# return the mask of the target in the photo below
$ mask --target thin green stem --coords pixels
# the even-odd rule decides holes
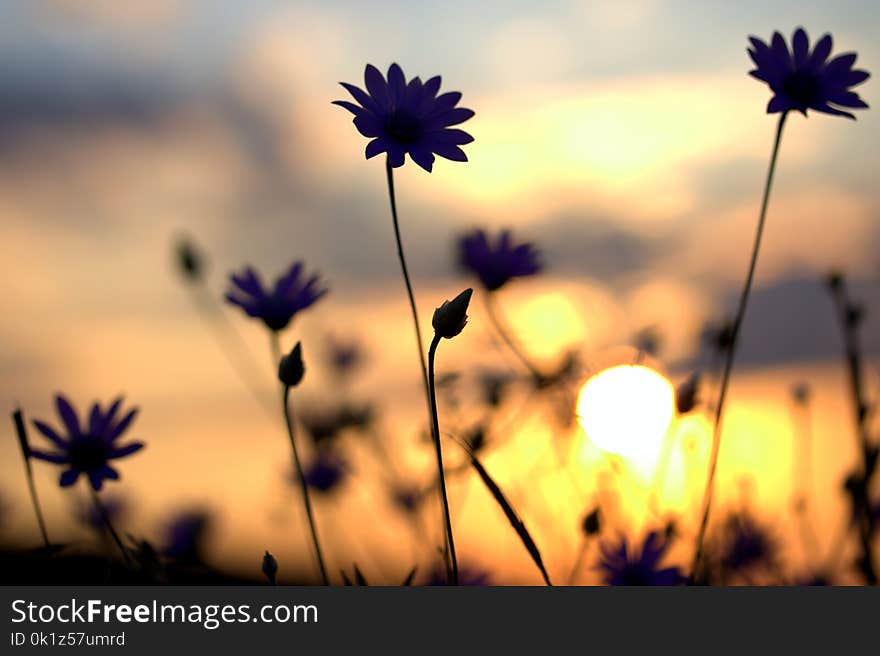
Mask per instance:
[[[428,357],[428,368],[429,396],[432,424],[432,430],[436,454],[442,502],[445,522],[446,538],[448,542],[449,560],[451,564],[451,570],[448,574],[453,585],[458,585],[458,566],[452,529],[447,493],[442,453],[436,395],[434,370],[436,351],[442,337],[435,334],[430,346]]]
[[[770,194],[778,156],[782,133],[788,112],[783,112],[779,119],[765,184],[758,223],[747,276],[739,301],[738,308],[732,328],[729,347],[727,351],[720,389],[718,402],[715,411],[712,447],[709,463],[709,469],[702,506],[703,510],[691,569],[691,580],[697,572],[702,556],[704,540],[710,514],[722,431],[724,405],[735,358],[739,334],[744,318],[752,286],[765,223]]]
[[[329,585],[329,579],[327,573],[314,519],[308,487],[302,468],[297,448],[289,404],[289,393],[290,387],[285,385],[282,396],[283,402],[283,410],[292,452],[296,476],[300,484],[314,549],[324,585]]]
[[[120,552],[126,565],[131,566],[132,562],[130,554],[124,545],[109,516],[104,506],[101,502],[97,491],[89,485],[89,487],[96,510],[104,523]]]
[[[25,466],[27,482],[32,503],[44,544],[45,548],[49,550],[51,546],[36,489],[30,457],[30,451],[25,424],[22,411],[17,408],[13,413],[13,418]]]
[[[417,344],[427,409],[430,415],[431,406],[427,367],[423,350],[423,341],[417,309],[404,254],[399,226],[393,177],[393,168],[386,158],[386,174],[391,211],[398,256],[407,293],[413,321]],[[440,439],[435,434],[435,439]]]
[[[544,376],[538,368],[530,359],[518,343],[507,329],[505,323],[501,318],[495,304],[493,292],[486,292],[483,296],[488,316],[496,331],[512,353],[516,356],[537,382],[538,381],[544,380]]]

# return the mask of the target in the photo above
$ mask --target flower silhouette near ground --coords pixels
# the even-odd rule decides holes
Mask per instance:
[[[132,409],[120,419],[116,418],[124,400],[120,396],[104,411],[96,401],[92,406],[87,423],[81,425],[75,409],[65,397],[59,394],[56,398],[57,409],[67,434],[63,435],[43,421],[33,420],[35,428],[55,446],[55,451],[30,450],[30,456],[65,467],[58,481],[62,487],[72,486],[82,474],[87,476],[92,487],[97,491],[101,489],[105,480],[119,480],[119,472],[109,464],[111,460],[122,458],[137,452],[145,446],[142,442],[134,442],[124,445],[119,444],[118,440],[133,422],[138,412],[137,408]]]

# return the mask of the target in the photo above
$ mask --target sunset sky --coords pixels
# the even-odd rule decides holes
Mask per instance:
[[[655,365],[678,383],[701,363],[697,340],[705,323],[732,312],[745,273],[775,121],[765,113],[768,88],[748,76],[747,38],[805,27],[813,40],[831,31],[837,53],[856,49],[861,69],[880,70],[877,2],[425,2],[362,2],[38,0],[0,3],[0,252],[7,278],[0,300],[0,399],[6,412],[19,402],[31,415],[52,418],[52,393],[63,389],[81,405],[124,391],[142,410],[135,432],[151,446],[123,466],[123,486],[143,501],[143,520],[153,527],[168,508],[204,503],[223,512],[217,554],[247,562],[245,529],[292,552],[302,548],[287,528],[270,527],[288,451],[277,419],[263,416],[211,339],[172,268],[171,245],[176,235],[189,234],[208,252],[210,282],[219,299],[228,272],[250,262],[272,278],[296,258],[322,273],[332,292],[287,333],[285,345],[301,338],[315,359],[327,332],[362,340],[371,355],[357,394],[386,402],[382,418],[397,442],[413,441],[418,378],[411,328],[393,245],[382,158],[367,161],[349,114],[329,102],[347,97],[338,81],[362,84],[364,64],[400,64],[408,76],[443,75],[443,89],[463,92],[462,106],[474,109],[467,164],[439,160],[431,175],[409,163],[396,173],[402,228],[424,326],[433,308],[471,283],[454,267],[453,240],[464,228],[512,228],[541,249],[546,274],[503,291],[500,300],[517,336],[541,362],[553,363],[565,347],[577,347],[593,362],[619,363],[615,354],[640,330],[655,325],[665,344]],[[722,450],[722,499],[738,499],[742,476],[753,477],[753,495],[775,518],[787,515],[792,452],[790,387],[803,379],[815,388],[816,443],[822,526],[837,527],[839,476],[856,457],[836,324],[821,278],[831,266],[845,270],[868,309],[864,345],[871,356],[880,351],[877,237],[880,213],[880,116],[870,108],[853,121],[816,114],[790,117],[732,392],[729,446]],[[584,486],[574,494],[549,478],[540,503],[516,494],[547,544],[550,566],[561,573],[576,543],[576,518],[599,485],[589,473],[601,455],[575,440],[575,472]],[[486,348],[492,334],[477,302],[467,332],[443,346],[441,365],[451,370],[504,359]],[[16,444],[7,430],[0,444],[0,494],[17,507],[10,520],[20,536],[32,531]],[[704,474],[705,452],[681,453],[669,506],[690,514]],[[500,479],[514,481],[535,458],[528,445],[542,440],[539,420],[525,438],[494,460]],[[535,573],[500,518],[492,542],[504,570],[529,582]],[[481,526],[492,505],[474,501],[462,516],[463,550],[478,558]],[[257,327],[233,311],[229,315],[266,371],[265,387],[272,386],[267,340]],[[52,468],[41,463],[38,479],[58,523],[65,508]],[[305,398],[324,398],[327,381],[318,374],[301,390]],[[358,491],[339,517],[371,505],[370,495]],[[858,90],[872,108],[879,102],[874,77]],[[397,528],[368,539],[386,547]],[[870,368],[868,386],[878,388],[878,369]],[[628,497],[634,509],[645,501],[637,490]]]

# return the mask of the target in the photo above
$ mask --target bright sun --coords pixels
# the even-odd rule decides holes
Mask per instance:
[[[619,365],[604,370],[587,380],[580,392],[577,407],[578,420],[590,441],[602,450],[636,460],[653,460],[660,448],[674,413],[674,389],[668,380],[653,369],[639,365]]]

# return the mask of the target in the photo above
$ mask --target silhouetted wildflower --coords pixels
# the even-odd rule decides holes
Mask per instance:
[[[504,394],[514,380],[513,376],[505,372],[489,371],[485,371],[480,374],[479,380],[484,402],[491,407],[498,407],[503,400]]]
[[[775,563],[777,552],[777,546],[776,542],[765,529],[758,524],[751,516],[741,513],[737,513],[728,517],[724,527],[722,554],[722,564],[725,569],[734,572],[739,572],[753,567],[770,566]]]
[[[347,472],[346,462],[335,454],[322,452],[304,469],[303,476],[307,485],[318,492],[327,493],[337,488],[345,479]]]
[[[374,408],[368,404],[361,405],[343,404],[337,407],[317,407],[313,405],[304,406],[298,414],[300,422],[316,446],[323,447],[331,443],[347,429],[367,429],[374,420]]]
[[[731,321],[725,321],[717,324],[710,324],[705,326],[701,334],[701,340],[714,351],[719,354],[725,354],[731,347],[733,339],[733,326]]]
[[[123,446],[117,442],[136,417],[138,409],[134,408],[117,421],[117,415],[123,401],[122,397],[117,398],[104,412],[97,402],[93,404],[87,424],[81,426],[75,410],[67,399],[59,394],[55,398],[58,413],[68,434],[64,437],[43,421],[36,420],[32,423],[40,433],[53,443],[57,450],[51,453],[30,448],[29,453],[32,457],[66,467],[60,477],[60,486],[65,487],[73,485],[82,473],[87,476],[93,488],[98,492],[106,479],[119,480],[119,472],[108,464],[110,460],[126,457],[142,449],[145,445],[140,442],[133,442]]]
[[[679,414],[686,414],[695,408],[698,402],[698,394],[700,377],[698,373],[694,373],[683,383],[676,388],[676,408]]]
[[[173,518],[166,528],[163,552],[166,556],[180,562],[193,564],[203,562],[203,555],[205,539],[210,525],[210,515],[202,510],[188,510],[180,513]]]
[[[460,92],[448,92],[437,96],[442,81],[438,75],[423,83],[418,76],[407,82],[401,67],[395,63],[389,67],[387,81],[376,67],[367,64],[364,75],[366,91],[348,83],[341,83],[358,104],[341,100],[333,102],[354,114],[353,123],[360,133],[371,140],[366,147],[365,155],[368,159],[386,151],[391,167],[401,167],[407,153],[417,165],[430,172],[436,155],[455,161],[467,161],[467,157],[459,146],[472,142],[474,137],[462,130],[450,127],[463,123],[475,114],[472,110],[456,106],[462,97]]]
[[[303,262],[295,262],[285,274],[277,279],[274,286],[271,290],[264,289],[259,275],[248,265],[241,274],[230,274],[230,286],[225,296],[228,302],[239,307],[250,317],[261,319],[271,331],[280,331],[287,327],[297,313],[309,307],[329,291],[320,285],[320,276],[316,274],[307,279],[303,275]]]
[[[809,385],[803,382],[795,384],[792,388],[792,397],[795,402],[800,405],[806,405],[810,399],[810,389]]]
[[[486,586],[491,585],[491,576],[487,571],[475,568],[465,566],[458,569],[458,585],[463,586]],[[431,574],[425,585],[430,586],[443,586],[450,585],[445,569],[441,568],[436,568]]]
[[[278,570],[278,564],[276,558],[266,549],[262,562],[262,571],[271,585],[276,585],[276,578]]]
[[[304,366],[301,342],[297,342],[288,355],[283,355],[279,363],[278,372],[279,379],[285,387],[296,387],[302,380],[304,376]]]
[[[669,540],[661,533],[656,531],[648,533],[639,551],[632,550],[625,537],[621,537],[618,544],[606,543],[600,544],[601,558],[598,566],[603,572],[603,579],[608,585],[623,586],[631,585],[642,586],[669,586],[681,584],[685,579],[678,567],[660,568],[660,563],[669,545]]]
[[[749,37],[752,46],[748,51],[757,68],[749,73],[754,77],[767,83],[774,93],[767,107],[768,114],[796,110],[806,115],[808,109],[855,119],[854,115],[839,108],[865,109],[869,106],[851,89],[869,78],[869,72],[852,68],[857,58],[856,53],[847,53],[828,60],[832,47],[832,36],[826,33],[810,52],[809,38],[803,28],[798,28],[793,35],[791,52],[780,32],[774,32],[770,45],[755,37]]]
[[[93,504],[83,504],[76,506],[76,518],[85,525],[99,532],[107,531],[106,523],[99,509]],[[118,524],[128,511],[128,504],[124,497],[108,495],[101,498],[101,504],[105,513],[112,523],[114,525]]]
[[[399,485],[391,489],[391,499],[397,508],[407,514],[415,513],[424,497],[423,493],[416,485]]]
[[[634,336],[633,341],[635,347],[640,353],[644,353],[655,358],[659,352],[662,342],[660,334],[657,328],[652,325],[641,330]]]
[[[513,278],[533,275],[541,271],[542,266],[539,260],[539,253],[531,243],[515,243],[510,230],[503,230],[494,242],[483,229],[477,229],[461,237],[458,242],[460,265],[466,270],[476,275],[485,289],[490,292],[499,289]]]
[[[432,325],[437,336],[450,339],[461,333],[467,323],[467,311],[473,290],[467,288],[451,301],[444,301],[440,307],[436,308],[432,320]]]
[[[326,345],[327,360],[333,372],[340,377],[345,377],[351,374],[364,360],[364,355],[363,350],[358,342],[354,340],[342,340],[335,337],[328,337]]]

